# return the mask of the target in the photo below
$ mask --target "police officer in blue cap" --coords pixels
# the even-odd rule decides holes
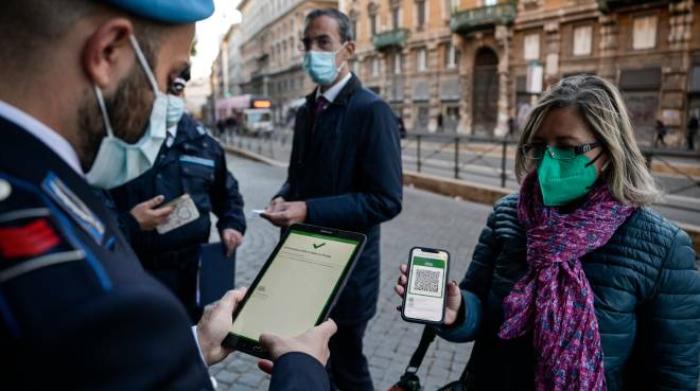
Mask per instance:
[[[156,158],[154,166],[137,178],[110,190],[122,224],[122,228],[126,227],[130,243],[145,269],[175,293],[188,312],[195,324],[201,315],[202,308],[197,295],[200,246],[208,242],[211,230],[210,211],[218,217],[217,226],[227,256],[231,257],[241,243],[246,226],[243,210],[243,199],[238,189],[238,182],[227,169],[225,152],[218,142],[210,136],[204,127],[185,112],[183,97],[184,87],[189,78],[189,68],[185,68],[180,74],[171,76],[168,89],[168,109],[166,113],[166,138]],[[197,210],[190,211],[198,217],[192,221],[185,220],[165,232],[155,228],[167,218],[174,208],[164,205],[183,196],[189,197]]]
[[[165,119],[169,104],[164,92],[170,76],[179,74],[188,64],[195,22],[213,13],[212,0],[6,0],[0,17],[0,184],[0,389],[141,390],[211,390],[207,366],[222,360],[231,352],[220,345],[232,324],[231,313],[244,295],[242,290],[232,291],[206,310],[198,324],[191,328],[185,309],[168,290],[146,274],[106,208],[91,189],[90,184],[109,189],[134,178],[150,168],[166,136]],[[271,390],[329,389],[323,366],[328,358],[327,344],[336,327],[330,320],[297,338],[263,337],[263,341],[275,362],[262,362],[259,367],[272,373]]]

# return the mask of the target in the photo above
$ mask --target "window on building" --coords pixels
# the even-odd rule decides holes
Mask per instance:
[[[426,0],[416,0],[416,12],[417,20],[416,18],[417,25],[418,27],[422,27],[425,25],[426,21]]]
[[[400,28],[400,8],[396,7],[392,9],[392,28],[395,30]]]
[[[457,51],[455,47],[452,43],[448,43],[445,47],[445,60],[444,64],[446,69],[452,69],[456,68],[457,64]]]
[[[371,67],[371,77],[375,77],[379,76],[380,72],[380,62],[378,57],[374,57],[372,58]]]
[[[401,74],[402,70],[402,54],[400,53],[395,53],[393,59],[394,57],[394,65],[393,63],[394,74]]]
[[[582,26],[574,28],[574,35],[573,54],[576,56],[586,55],[590,55],[592,51],[592,26]]]
[[[359,39],[358,38],[357,34],[358,34],[357,24],[357,20],[356,18],[352,18],[351,21],[352,31],[352,35],[355,40]]]
[[[648,16],[638,17],[634,19],[633,28],[633,49],[637,50],[650,49],[656,47],[657,18],[654,14]]]
[[[424,48],[422,48],[417,50],[417,59],[416,61],[417,65],[417,71],[420,72],[425,72],[427,69],[427,50]]]
[[[376,35],[377,31],[377,14],[375,13],[369,15],[370,27],[370,32],[372,36]]]
[[[497,0],[484,0],[483,3],[484,6],[492,6],[497,4]]]
[[[538,60],[540,55],[540,37],[538,33],[533,34],[525,35],[524,42],[524,60]]]

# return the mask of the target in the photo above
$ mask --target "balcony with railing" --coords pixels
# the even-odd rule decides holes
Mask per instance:
[[[514,1],[464,10],[456,12],[452,15],[450,23],[451,30],[455,33],[464,34],[474,31],[490,28],[496,25],[504,24],[508,25],[512,24],[517,14],[517,7]]]
[[[405,43],[408,37],[408,30],[404,29],[396,29],[388,31],[377,34],[372,37],[372,41],[374,46],[376,50],[382,50],[387,49],[393,47],[402,47]]]
[[[610,12],[615,11],[619,9],[634,6],[638,6],[648,4],[662,4],[672,2],[672,1],[646,0],[598,0],[599,8],[604,12]]]

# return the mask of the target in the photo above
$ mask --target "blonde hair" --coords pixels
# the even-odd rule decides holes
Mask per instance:
[[[646,165],[646,161],[637,144],[627,110],[620,94],[616,87],[608,81],[595,75],[577,75],[562,79],[547,91],[530,113],[522,131],[515,160],[515,172],[519,182],[532,169],[520,147],[525,144],[530,143],[550,110],[571,107],[576,108],[599,142],[601,142],[609,160],[606,172],[609,188],[615,198],[623,202],[637,206],[643,206],[651,204],[658,200],[661,195]]]

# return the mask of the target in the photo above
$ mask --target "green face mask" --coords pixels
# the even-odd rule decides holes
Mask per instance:
[[[544,205],[549,206],[560,206],[565,205],[585,195],[589,192],[591,187],[595,182],[598,176],[596,169],[592,161],[585,155],[581,154],[570,160],[558,160],[552,157],[549,150],[544,153],[543,158],[537,170],[539,182],[543,198]],[[547,147],[552,149],[555,154],[557,153],[557,147]]]

